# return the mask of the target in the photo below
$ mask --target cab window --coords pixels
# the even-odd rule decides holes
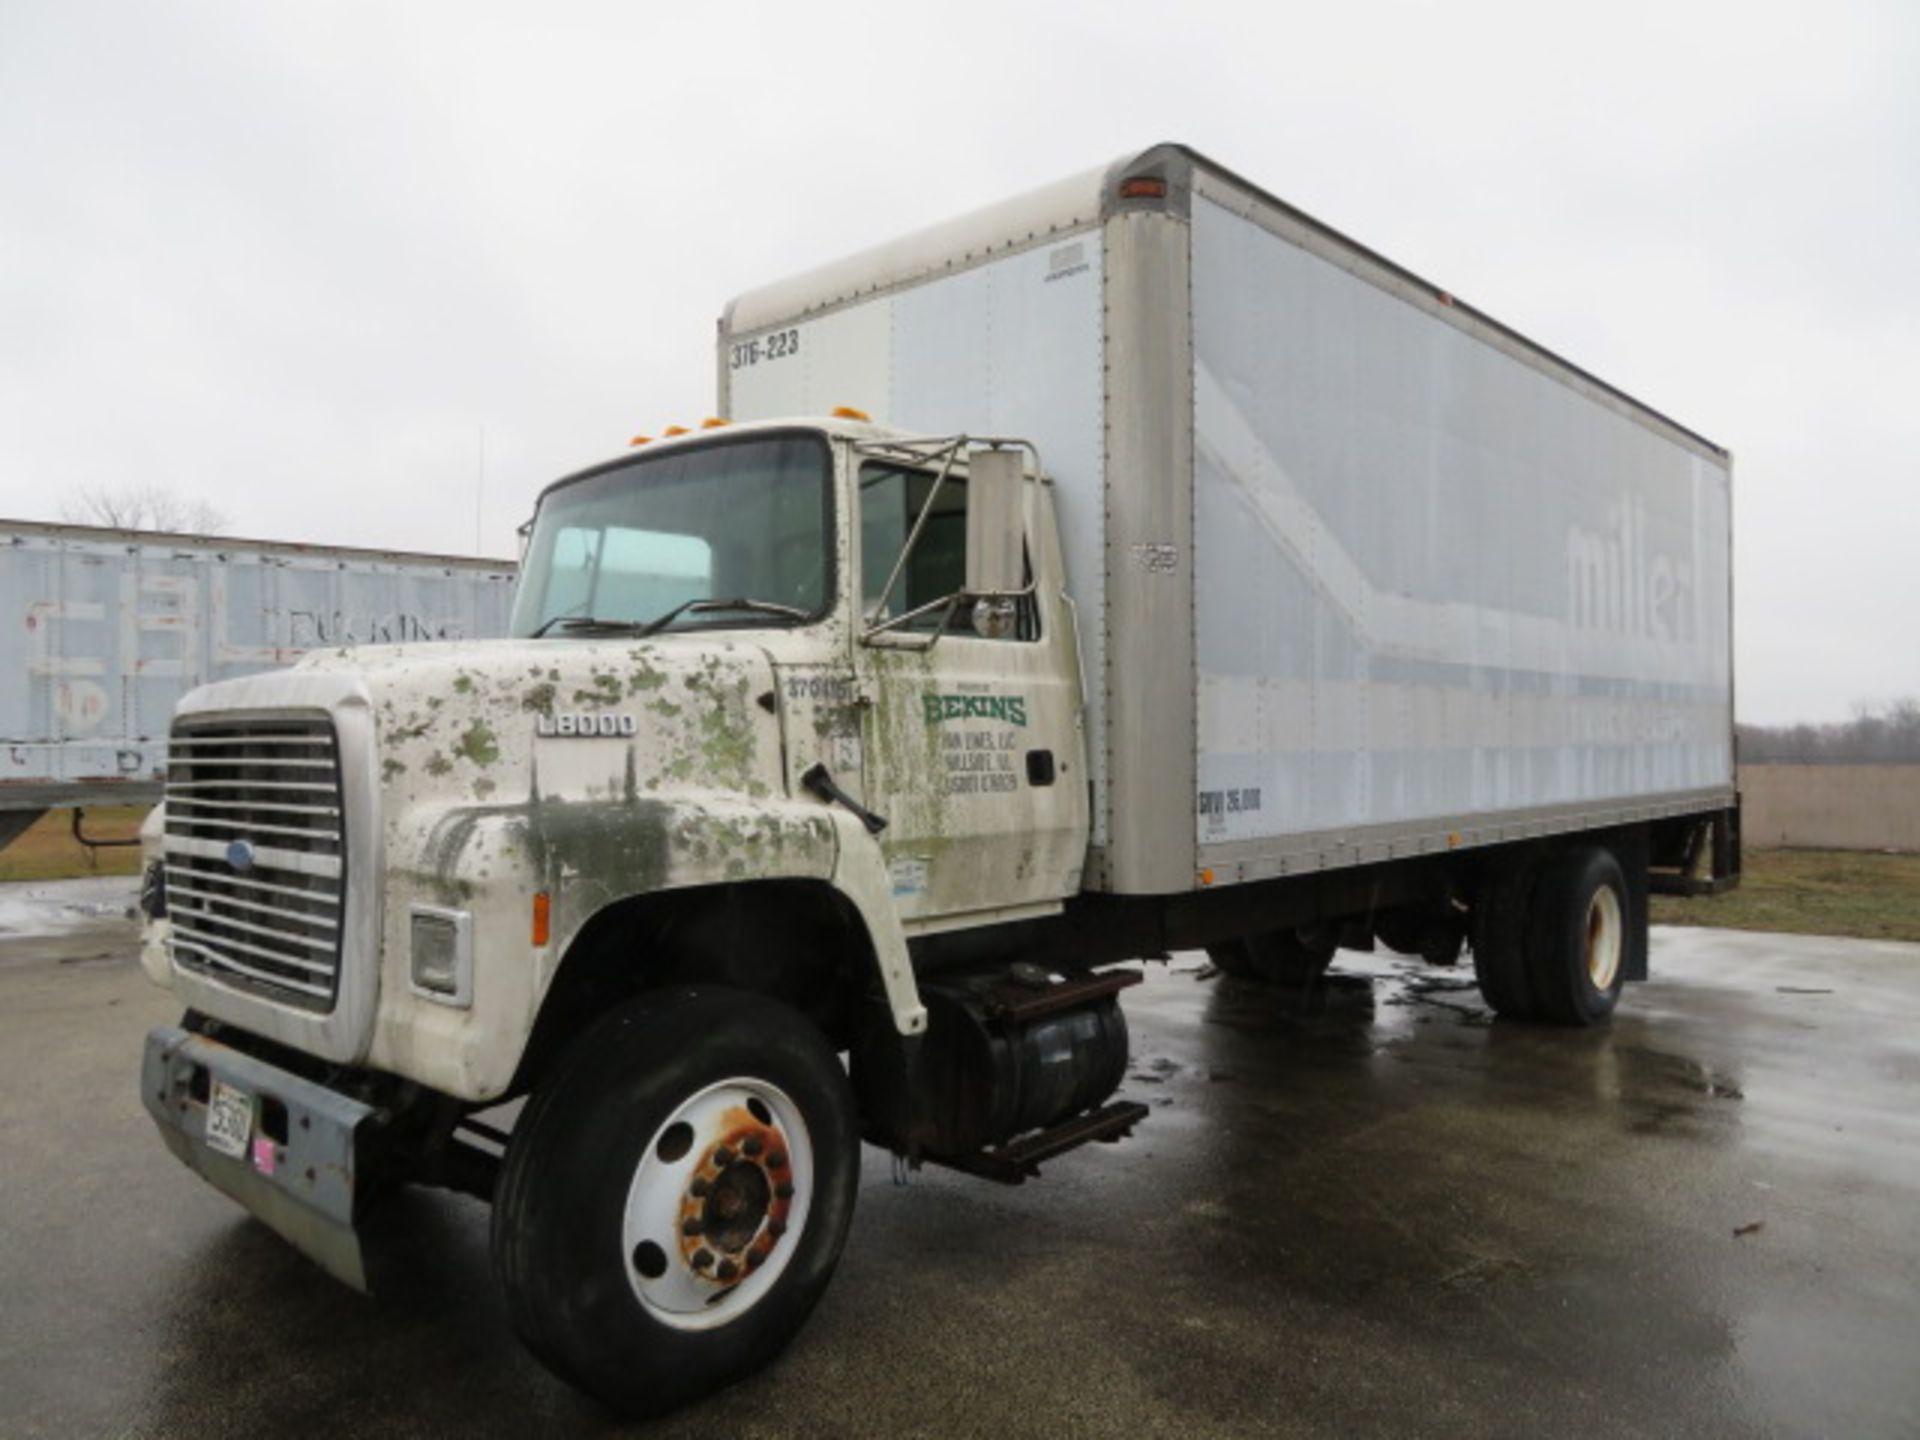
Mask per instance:
[[[896,617],[965,589],[967,488],[964,478],[950,474],[933,497],[936,473],[871,462],[860,470],[860,524],[863,615],[869,624]],[[935,502],[883,610],[879,609],[882,593],[907,540],[931,495]],[[1012,639],[1035,640],[1038,630],[1031,596],[1019,600]],[[937,607],[901,628],[928,633],[940,628],[943,611]],[[957,612],[946,628],[949,634],[973,635],[968,615]]]

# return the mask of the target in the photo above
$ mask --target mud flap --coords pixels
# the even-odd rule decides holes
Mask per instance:
[[[1646,826],[1634,826],[1621,831],[1614,839],[1611,847],[1621,867],[1627,888],[1626,944],[1622,962],[1622,975],[1625,982],[1640,982],[1649,979],[1650,935],[1649,835]]]
[[[361,1128],[377,1112],[370,1106],[203,1036],[172,1026],[156,1028],[147,1037],[142,1073],[142,1100],[174,1155],[341,1281],[364,1292],[370,1288],[364,1246],[354,1223],[357,1151]],[[218,1129],[226,1149],[209,1142],[209,1122],[215,1094],[224,1095],[228,1112],[245,1115],[243,1130],[231,1116]]]

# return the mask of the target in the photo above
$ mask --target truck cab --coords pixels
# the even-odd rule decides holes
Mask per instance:
[[[614,1314],[678,1345],[677,1376],[727,1374],[752,1347],[708,1333],[766,1324],[757,1297],[798,1250],[814,1284],[843,1239],[861,1132],[908,1155],[1027,1174],[1035,1160],[1005,1142],[1037,1132],[1054,1148],[1125,1131],[1138,1107],[1101,1109],[1125,1068],[1125,1032],[1112,994],[1130,979],[1032,973],[1007,1003],[1000,957],[933,999],[952,1013],[934,1029],[908,947],[943,931],[1015,937],[1022,924],[1057,914],[1082,883],[1089,805],[1077,639],[1047,482],[1017,441],[913,437],[848,416],[709,427],[645,444],[546,488],[531,523],[509,639],[489,643],[341,649],[310,655],[292,670],[201,688],[183,702],[174,727],[167,800],[149,826],[144,964],[191,1008],[182,1024],[149,1037],[145,1098],[175,1153],[351,1284],[372,1282],[359,1234],[375,1196],[399,1183],[448,1184],[495,1200],[498,1247],[535,1246],[540,1265],[500,1264],[526,1313],[564,1310],[564,1240],[619,1200],[619,1234],[570,1285],[614,1259],[627,1274]],[[554,1188],[583,1158],[610,1079],[580,1079],[583,1052],[652,1082],[681,1055],[701,1083],[646,1098],[612,1140],[628,1156],[612,1178]],[[531,1096],[513,1137],[474,1117],[502,1102]],[[785,1043],[789,1070],[758,1074],[759,1048]],[[701,1218],[715,1193],[729,1198],[732,1227]],[[695,1016],[736,1047],[685,1039]],[[664,1043],[625,1046],[620,1016]],[[738,1244],[679,1244],[725,1231]]]

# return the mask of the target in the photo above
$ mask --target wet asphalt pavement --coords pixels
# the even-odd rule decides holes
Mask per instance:
[[[1263,988],[1204,976],[1199,956],[1179,956],[1127,997],[1137,1059],[1123,1092],[1154,1107],[1134,1140],[1075,1152],[1020,1190],[930,1171],[896,1188],[886,1156],[869,1151],[849,1252],[816,1318],[772,1371],[642,1431],[664,1435],[1920,1435],[1920,946],[1658,930],[1653,983],[1635,988],[1610,1029],[1570,1034],[1492,1024],[1465,977],[1351,955],[1320,1014],[1287,1014]],[[373,1301],[344,1290],[171,1160],[135,1096],[141,1035],[177,1008],[142,978],[121,932],[103,924],[88,939],[0,938],[0,1435],[594,1435],[622,1428],[520,1352],[487,1272],[485,1207],[432,1192],[402,1202],[413,1254],[394,1293]]]

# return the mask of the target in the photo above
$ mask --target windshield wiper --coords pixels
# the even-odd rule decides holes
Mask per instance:
[[[587,616],[572,615],[563,613],[550,618],[531,632],[528,638],[541,638],[556,627],[570,629],[590,629],[622,632],[643,630],[643,622],[631,620],[609,619]]]
[[[809,618],[807,612],[788,605],[746,597],[725,599],[696,599],[687,601],[640,627],[637,632],[641,636],[652,635],[684,614],[731,610],[743,610],[774,614],[801,620]]]
[[[650,621],[605,618],[564,613],[551,617],[531,632],[528,638],[540,638],[553,629],[602,631],[612,633],[631,633],[642,637],[652,635],[685,614],[732,610],[743,610],[774,614],[801,620],[809,619],[807,612],[791,606],[749,597],[724,599],[698,598],[686,601]]]

